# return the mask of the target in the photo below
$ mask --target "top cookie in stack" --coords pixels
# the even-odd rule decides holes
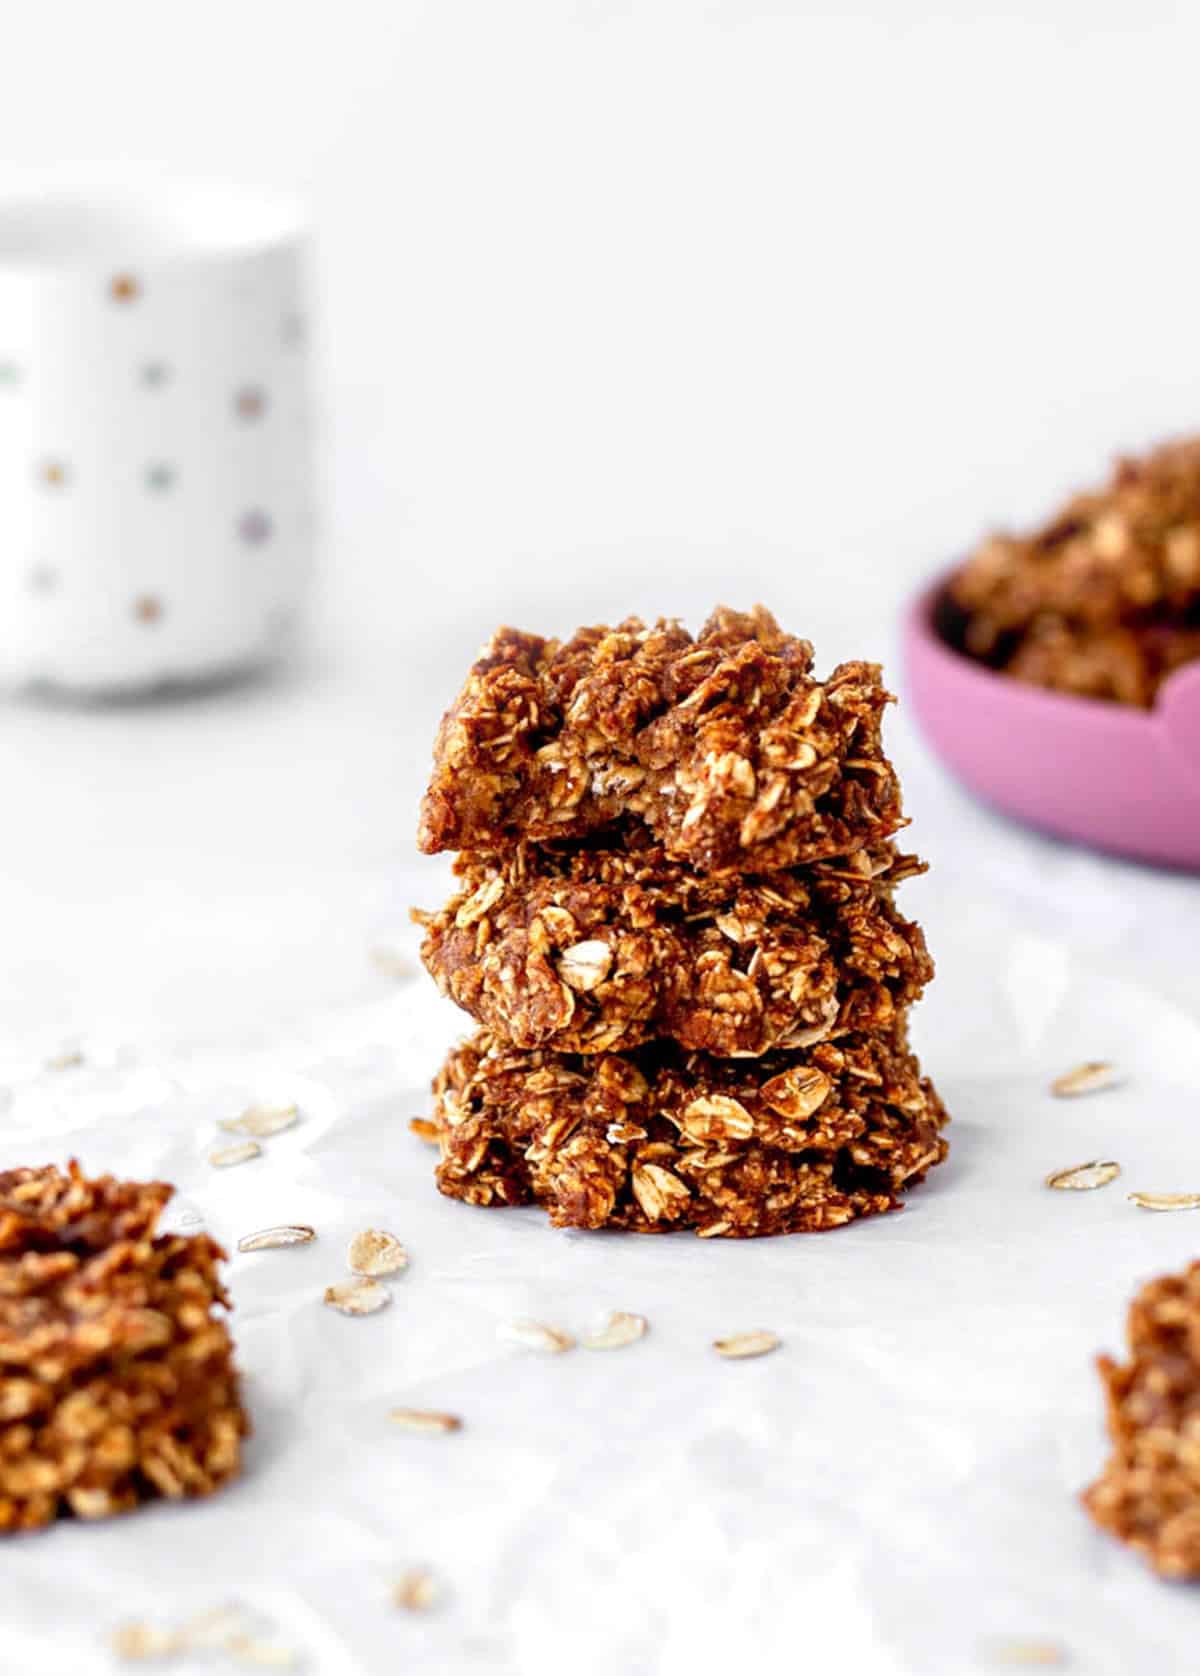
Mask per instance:
[[[812,645],[783,633],[762,607],[748,615],[720,608],[695,639],[674,621],[582,629],[566,644],[502,628],[480,658],[438,732],[433,778],[422,811],[419,842],[424,851],[507,848],[522,839],[535,843],[594,834],[623,819],[642,822],[670,857],[700,872],[760,873],[859,850],[897,831],[903,823],[897,779],[882,750],[879,721],[888,700],[876,664],[842,663],[823,684],[812,675]]]
[[[556,1223],[651,1230],[690,1225],[703,1234],[749,1234],[826,1227],[896,1205],[898,1192],[944,1155],[944,1111],[907,1047],[907,1011],[933,973],[920,930],[896,911],[894,886],[923,867],[889,842],[903,823],[897,778],[881,747],[880,720],[888,699],[875,664],[843,663],[823,683],[812,674],[812,651],[760,608],[747,615],[719,609],[695,639],[675,622],[582,630],[564,644],[501,629],[478,662],[440,729],[419,835],[425,851],[458,848],[460,889],[441,912],[425,916],[424,960],[441,987],[485,1027],[451,1055],[436,1083],[442,1191],[478,1203],[544,1202]]]

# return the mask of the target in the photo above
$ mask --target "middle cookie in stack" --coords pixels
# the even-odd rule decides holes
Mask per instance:
[[[899,882],[925,869],[887,844],[799,869],[762,876],[704,875],[668,858],[642,828],[621,826],[597,841],[537,846],[522,842],[508,854],[466,852],[455,865],[461,888],[442,912],[426,920],[425,963],[448,995],[499,1039],[520,1050],[547,1049],[584,1055],[626,1051],[658,1037],[721,1058],[757,1056],[773,1049],[803,1049],[836,1033],[894,1033],[904,1009],[918,997],[933,971],[920,928],[897,913],[892,892]]]
[[[901,822],[893,775],[879,749],[877,676],[857,665],[849,704],[808,675],[809,649],[783,635],[766,614],[719,613],[695,642],[672,626],[588,632],[566,646],[529,641],[484,656],[444,726],[422,833],[426,848],[461,842],[457,892],[442,911],[425,917],[424,961],[441,988],[484,1027],[451,1054],[436,1082],[442,1191],[478,1204],[544,1203],[556,1224],[655,1231],[687,1225],[706,1237],[819,1229],[896,1207],[898,1193],[944,1156],[943,1109],[907,1046],[906,1013],[933,973],[920,929],[897,912],[892,893],[923,864],[896,851],[888,835]],[[761,821],[739,787],[719,786],[694,801],[711,825],[671,816],[671,789],[655,788],[662,804],[592,811],[575,793],[563,822],[560,789],[644,783],[622,758],[620,698],[628,697],[634,746],[678,786],[689,772],[687,751],[712,765],[711,729],[735,727],[761,754],[785,739],[787,779],[782,822]],[[585,707],[603,709],[605,730],[570,731]],[[730,817],[746,870],[724,865]],[[581,749],[592,762],[554,771],[553,755]],[[790,850],[808,864],[778,867]],[[708,853],[686,854],[697,832]],[[755,684],[730,678],[751,669]]]

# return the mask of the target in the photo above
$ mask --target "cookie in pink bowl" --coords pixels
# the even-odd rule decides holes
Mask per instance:
[[[1054,835],[1144,861],[1200,871],[1200,660],[1186,665],[1165,680],[1150,710],[1076,696],[1021,682],[957,651],[945,634],[947,572],[926,588],[909,607],[903,631],[909,699],[931,744],[958,779],[995,808]]]

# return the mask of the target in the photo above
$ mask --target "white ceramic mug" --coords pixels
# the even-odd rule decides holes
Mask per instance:
[[[55,186],[0,200],[0,682],[100,695],[214,680],[270,659],[291,633],[311,570],[313,493],[304,294],[305,232],[294,209],[238,188],[158,186],[71,189]]]

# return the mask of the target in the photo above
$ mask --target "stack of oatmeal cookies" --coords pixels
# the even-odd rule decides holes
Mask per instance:
[[[477,663],[440,729],[419,839],[426,852],[457,849],[458,891],[441,912],[418,916],[426,931],[422,958],[441,988],[480,1023],[479,1033],[453,1050],[434,1084],[442,1191],[475,1204],[543,1203],[556,1225],[741,1236],[828,1228],[897,1206],[899,1194],[945,1156],[944,1109],[907,1044],[907,1012],[933,974],[922,932],[895,907],[895,886],[924,868],[891,842],[903,822],[898,783],[880,743],[881,716],[888,698],[874,664],[847,662],[821,682],[812,673],[812,646],[783,632],[761,607],[749,615],[719,609],[696,638],[673,621],[583,629],[565,644],[502,629]]]

